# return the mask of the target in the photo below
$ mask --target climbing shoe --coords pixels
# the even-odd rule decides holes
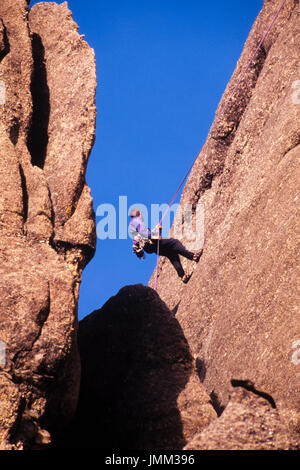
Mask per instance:
[[[194,252],[193,261],[198,262],[199,262],[201,256],[203,252],[203,249],[201,250],[199,252],[195,253]]]
[[[191,276],[191,274],[186,274],[181,278],[182,282],[186,284],[189,280]]]

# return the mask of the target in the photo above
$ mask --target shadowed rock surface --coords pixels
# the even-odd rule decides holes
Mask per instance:
[[[177,321],[153,289],[140,285],[135,285],[123,288],[100,309],[85,317],[79,324],[79,347],[82,364],[82,375],[79,405],[76,420],[64,437],[70,440],[58,443],[62,447],[84,447],[110,449],[178,449],[216,418],[216,414],[198,378],[187,342]],[[105,432],[101,432],[100,423]]]
[[[81,271],[95,251],[95,223],[90,192],[85,183],[85,172],[88,156],[92,146],[95,127],[95,95],[96,81],[94,53],[79,35],[66,4],[39,4],[33,7],[28,17],[27,2],[22,0],[7,0],[0,2],[0,79],[5,87],[5,103],[0,105],[0,146],[1,150],[0,179],[0,339],[5,345],[5,360],[0,367],[0,449],[20,449],[37,448],[50,442],[52,434],[73,416],[77,404],[80,375],[80,365],[77,347],[77,304]],[[74,119],[79,127],[72,126]]]
[[[252,381],[257,388],[272,396],[281,417],[291,429],[300,430],[300,412],[299,363],[295,346],[300,337],[299,296],[297,290],[297,267],[299,263],[299,204],[300,106],[296,86],[299,79],[300,39],[299,1],[288,0],[250,68],[221,118],[213,128],[195,163],[182,195],[181,207],[188,203],[196,209],[197,203],[203,204],[205,215],[205,233],[204,252],[188,284],[184,285],[177,279],[171,264],[161,258],[158,282],[158,293],[170,309],[177,308],[176,318],[179,322],[193,354],[203,367],[202,380],[207,393],[212,395],[222,410],[228,402],[232,378]],[[259,42],[281,4],[279,0],[266,2],[251,31],[243,52],[218,108],[217,117]],[[185,237],[183,241],[189,248],[201,248],[194,244]],[[176,221],[180,227],[188,224],[180,219]],[[148,285],[154,286],[154,276]]]

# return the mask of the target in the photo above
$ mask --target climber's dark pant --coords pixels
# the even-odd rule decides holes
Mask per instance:
[[[190,260],[194,259],[193,258],[194,254],[186,249],[179,240],[172,238],[167,239],[163,239],[159,240],[159,255],[167,257],[170,261],[176,270],[179,277],[184,277],[184,272],[179,256],[180,255]],[[158,240],[152,240],[153,244],[150,245],[148,244],[145,245],[144,250],[148,253],[152,253],[157,252],[157,244]]]

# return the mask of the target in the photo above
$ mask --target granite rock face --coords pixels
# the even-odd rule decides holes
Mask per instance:
[[[32,449],[51,442],[51,434],[71,418],[77,405],[80,375],[80,365],[77,348],[77,305],[81,271],[93,255],[96,243],[94,213],[89,189],[85,182],[85,169],[93,143],[95,127],[95,97],[96,79],[94,53],[79,34],[66,3],[59,5],[54,3],[36,4],[28,14],[28,2],[21,0],[9,0],[0,3],[0,82],[1,88],[0,121],[1,158],[0,167],[0,336],[2,351],[0,365],[0,449]]]
[[[198,203],[204,206],[204,252],[187,285],[182,284],[168,261],[161,258],[159,268],[158,293],[169,308],[177,310],[176,317],[188,342],[192,354],[202,366],[202,381],[207,393],[213,396],[222,409],[228,404],[232,379],[252,381],[257,388],[272,396],[281,419],[291,429],[300,431],[300,397],[299,378],[300,330],[299,297],[297,293],[297,267],[299,263],[299,248],[296,236],[299,232],[299,195],[300,117],[299,80],[300,38],[299,1],[287,0],[268,36],[221,118],[218,117],[246,65],[279,7],[281,1],[266,1],[252,29],[240,59],[217,110],[215,122],[193,168],[183,192],[181,203],[182,212],[185,204],[192,204],[195,220]],[[194,247],[187,231],[183,240],[187,247]],[[175,222],[184,227],[188,224],[181,218]],[[154,286],[154,276],[148,284]],[[192,268],[186,263],[187,271]]]
[[[99,422],[105,429],[105,433],[101,433],[101,448],[106,449],[134,449],[138,450],[163,449],[180,449],[196,434],[202,431],[217,415],[198,377],[196,368],[187,343],[180,326],[172,313],[161,300],[154,290],[141,285],[134,285],[123,288],[100,309],[85,317],[79,324],[79,348],[82,365],[82,375],[79,404],[75,420],[58,445],[63,448],[69,447],[80,448],[99,448]]]

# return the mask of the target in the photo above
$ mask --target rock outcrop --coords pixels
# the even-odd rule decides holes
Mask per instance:
[[[299,194],[300,116],[299,83],[300,36],[299,1],[287,0],[268,36],[221,118],[218,116],[246,65],[280,5],[279,1],[265,1],[246,43],[244,50],[216,113],[216,121],[198,157],[183,192],[180,205],[191,204],[196,212],[197,204],[203,204],[205,213],[205,233],[204,252],[187,286],[180,283],[170,263],[161,258],[159,268],[158,293],[169,308],[177,310],[176,317],[188,342],[192,355],[203,365],[202,381],[207,393],[212,393],[222,410],[229,401],[232,379],[253,382],[255,387],[273,397],[280,419],[292,430],[300,430],[299,348],[300,341],[300,322],[297,289],[297,267],[299,263],[299,251],[296,235],[299,231]],[[215,446],[225,448],[226,444],[214,439]],[[201,449],[208,445],[208,438],[202,438]],[[186,237],[183,242],[189,247],[189,241]],[[148,285],[153,286],[154,276]]]
[[[230,392],[230,400],[225,410],[219,419],[211,424],[201,433],[196,435],[184,449],[187,450],[280,450],[299,450],[299,435],[290,431],[280,418],[278,412],[268,400],[241,387]]]
[[[124,287],[100,309],[85,317],[79,324],[79,348],[82,365],[82,375],[79,404],[76,418],[62,438],[56,443],[56,447],[99,448],[100,427],[106,430],[101,434],[101,447],[106,450],[111,449],[125,450],[176,449],[182,448],[194,435],[202,431],[217,415],[198,377],[196,368],[187,343],[180,326],[172,313],[161,300],[153,289],[140,285]]]
[[[94,216],[90,192],[85,182],[85,170],[93,143],[95,127],[95,97],[96,79],[94,53],[80,35],[66,4],[44,3],[35,5],[28,14],[28,3],[24,0],[7,0],[0,3],[0,76],[2,96],[0,111],[1,160],[0,169],[0,310],[2,358],[0,368],[0,449],[21,449],[36,448],[51,442],[51,434],[71,418],[77,405],[80,375],[80,365],[77,347],[77,304],[81,271],[93,255],[96,241]]]

